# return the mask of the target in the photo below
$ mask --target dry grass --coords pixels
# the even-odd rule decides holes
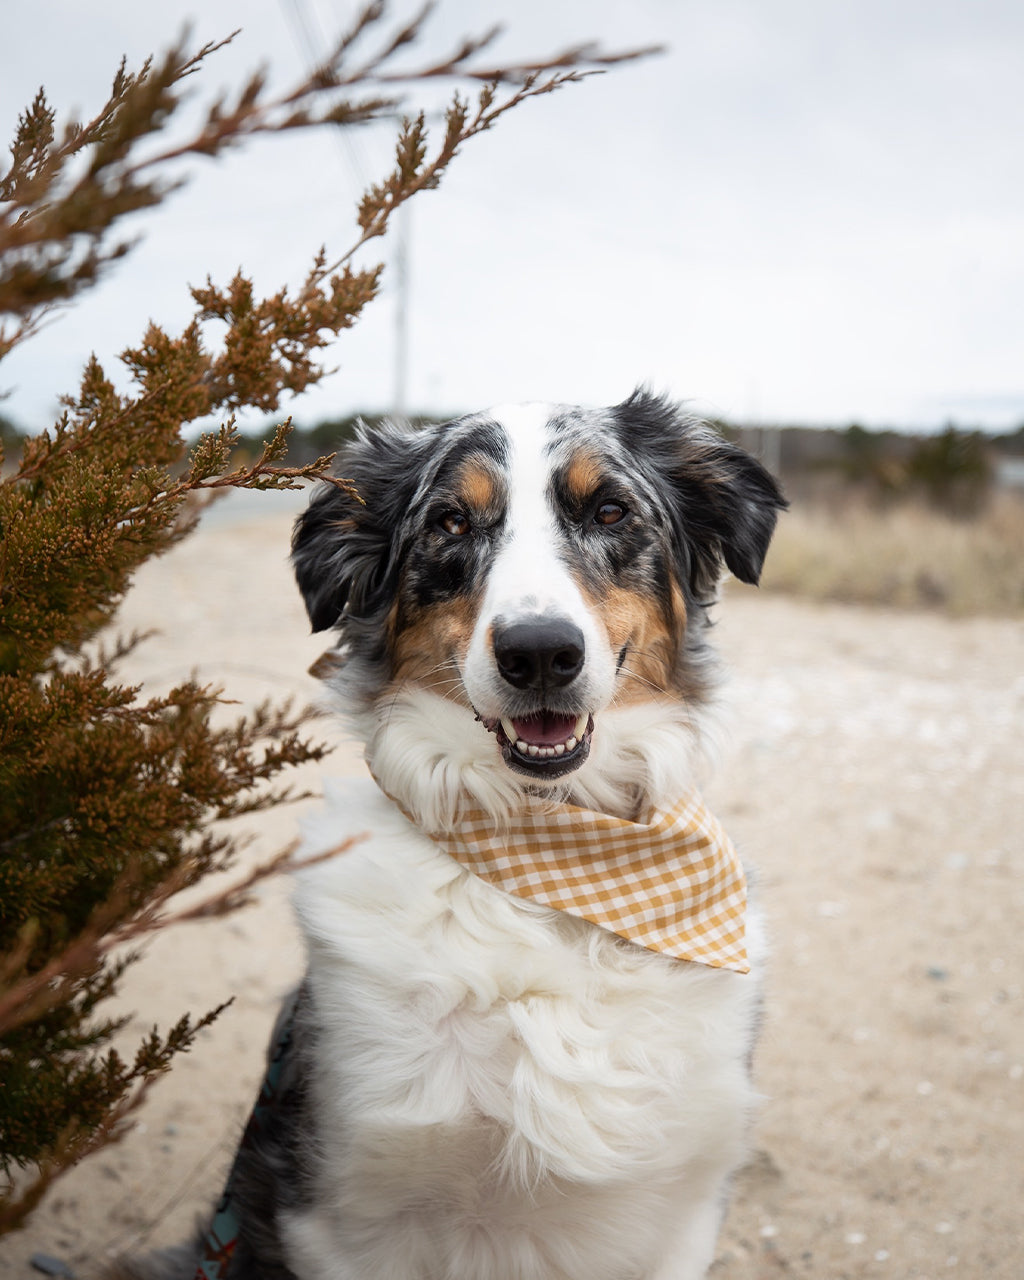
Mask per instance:
[[[762,583],[765,590],[819,600],[882,605],[899,608],[940,610],[954,616],[1024,614],[1024,502],[1018,494],[998,493],[980,516],[971,520],[953,520],[923,506],[908,504],[882,511],[849,497],[829,504],[797,504],[783,516],[769,554]]]

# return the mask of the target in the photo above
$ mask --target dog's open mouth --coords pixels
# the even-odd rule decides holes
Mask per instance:
[[[594,718],[587,712],[577,716],[544,709],[527,716],[483,721],[485,727],[495,734],[506,764],[510,767],[533,776],[556,777],[574,770],[587,758],[594,729]]]

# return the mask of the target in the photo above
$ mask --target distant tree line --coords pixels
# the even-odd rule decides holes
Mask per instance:
[[[870,429],[856,422],[842,429],[799,426],[747,427],[716,419],[714,425],[722,434],[767,458],[797,492],[811,497],[824,481],[838,483],[881,505],[907,500],[922,500],[955,516],[973,516],[983,507],[993,488],[1001,458],[1024,458],[1024,423],[1012,432],[998,433],[960,427],[951,422],[932,434]],[[310,425],[292,424],[288,459],[300,467],[336,450],[352,437],[361,422],[372,428],[390,415],[377,411],[324,418]],[[268,434],[272,434],[279,420],[264,419],[254,427],[237,431],[234,461],[241,465],[258,457]],[[17,455],[21,434],[14,420],[0,413],[0,438],[9,459]],[[424,425],[449,420],[462,411],[445,414],[412,414],[411,421]]]
[[[869,429],[857,423],[842,429],[800,427],[742,428],[720,423],[723,432],[771,461],[795,496],[813,499],[841,488],[881,506],[916,500],[958,518],[976,516],[991,497],[1002,459],[1024,458],[1024,424],[1008,434],[961,428],[951,423],[931,434]]]
[[[886,430],[874,431],[855,423],[843,429],[802,427],[746,428],[720,420],[714,424],[723,434],[764,455],[797,490],[811,494],[817,488],[838,483],[882,505],[905,500],[919,500],[955,516],[973,516],[984,506],[995,480],[1000,457],[1024,457],[1024,423],[1013,433],[994,434],[949,424],[935,434],[915,434]],[[295,427],[290,454],[302,464],[337,449],[353,435],[360,421],[374,427],[388,415],[376,412],[325,419],[309,427]],[[265,423],[255,431],[241,436],[242,461],[255,455],[268,427]],[[417,423],[440,422],[458,415],[412,415]],[[774,432],[773,448],[765,448],[765,437]]]

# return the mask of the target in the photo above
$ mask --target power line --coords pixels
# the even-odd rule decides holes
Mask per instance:
[[[307,71],[311,72],[323,64],[328,44],[326,35],[316,13],[310,13],[304,0],[278,0]],[[331,132],[339,149],[347,177],[354,173],[361,189],[368,187],[367,168],[352,131],[339,127]]]
[[[392,411],[397,417],[406,413],[409,361],[409,232],[407,207],[396,211],[393,243],[395,282],[395,333]],[[311,14],[304,0],[279,0],[283,14],[308,71],[312,71],[323,64],[328,43],[326,35],[315,11]],[[339,128],[333,132],[348,176],[354,173],[362,191],[368,189],[367,169],[352,130]]]

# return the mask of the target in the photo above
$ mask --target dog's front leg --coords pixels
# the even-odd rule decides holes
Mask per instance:
[[[673,1232],[673,1242],[659,1267],[649,1280],[704,1280],[715,1257],[716,1247],[723,1216],[723,1205],[720,1195],[713,1193],[705,1199],[684,1206]]]

